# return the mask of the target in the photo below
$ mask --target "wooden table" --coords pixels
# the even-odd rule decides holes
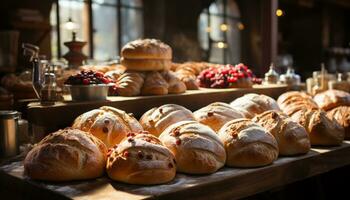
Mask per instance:
[[[5,188],[9,193],[13,192],[26,198],[47,199],[65,199],[69,198],[76,199],[167,199],[223,199],[228,198],[233,199],[237,199],[249,196],[300,180],[327,172],[350,164],[350,141],[345,141],[341,146],[326,148],[313,148],[308,154],[296,157],[284,157],[280,158],[271,165],[266,167],[249,169],[229,168],[226,167],[211,175],[197,176],[178,174],[174,180],[167,184],[152,186],[140,186],[124,184],[112,181],[106,177],[102,177],[95,180],[85,181],[80,181],[56,184],[33,181],[23,177],[23,166],[21,161],[10,162],[4,165],[0,166],[0,187]]]

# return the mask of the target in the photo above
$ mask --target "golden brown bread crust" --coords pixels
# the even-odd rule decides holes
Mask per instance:
[[[294,155],[303,154],[307,153],[310,149],[310,142],[308,134],[303,126],[302,126],[296,122],[292,121],[289,117],[281,112],[273,111],[267,111],[263,113],[254,117],[252,121],[256,122],[263,127],[272,134],[275,138],[278,144],[279,148],[279,154],[282,155],[289,156]]]
[[[215,102],[194,112],[193,114],[197,121],[212,128],[215,132],[219,131],[219,130],[225,123],[234,119],[243,118],[244,118],[243,114],[239,111],[233,108],[228,104],[220,102]]]
[[[125,66],[128,70],[141,71],[152,71],[169,70],[171,66],[171,60],[169,59],[135,59],[121,58],[121,64]]]
[[[313,101],[312,97],[304,92],[294,91],[290,91],[292,92],[287,92],[281,95],[277,100],[277,102],[282,111],[286,114],[290,116],[302,109],[307,109],[311,110],[318,109],[318,105]]]
[[[230,106],[243,113],[244,117],[247,118],[252,118],[256,115],[269,110],[275,110],[280,111],[280,109],[276,101],[270,97],[266,96],[267,95],[250,93],[238,98],[230,103]]]
[[[325,112],[321,110],[308,110],[304,109],[299,111],[295,113],[291,116],[292,119],[300,124],[305,128],[309,135],[311,145],[322,145],[326,146],[331,145],[339,145],[343,142],[344,136],[344,130],[336,121],[332,120],[327,117]]]
[[[128,43],[122,48],[121,52],[121,56],[125,58],[132,59],[160,59],[171,60],[172,58],[172,51],[171,47],[164,43],[159,40],[153,39],[137,39],[139,40],[135,40]]]
[[[218,135],[220,139],[224,144],[226,151],[227,158],[226,161],[226,165],[233,167],[256,167],[268,165],[272,163],[277,159],[279,151],[278,149],[278,145],[274,137],[264,128],[248,119],[236,119],[227,123],[219,130]]]
[[[344,128],[345,134],[345,139],[350,139],[350,106],[339,106],[327,112],[327,115],[330,119],[335,120]]]
[[[142,127],[136,119],[131,115],[121,110],[112,107],[106,106],[100,107],[102,108],[92,110],[83,114],[76,118],[72,126],[74,128],[80,129],[84,131],[88,132],[95,136],[101,140],[105,143],[108,148],[118,143],[125,137],[127,133],[132,131],[137,132],[143,130]]]
[[[195,121],[195,119],[191,111],[179,105],[173,104],[166,104],[159,107],[150,109],[150,110],[143,114],[139,121],[142,126],[145,130],[158,137],[167,127],[177,122],[182,121],[192,120]]]
[[[51,181],[65,181],[89,179],[96,178],[103,175],[105,169],[107,148],[101,141],[90,134],[77,129],[67,128],[66,129],[60,130],[50,134],[37,144],[27,155],[24,161],[24,170],[26,175],[33,179]]]
[[[163,70],[162,75],[164,79],[168,84],[168,93],[171,94],[175,94],[184,93],[186,90],[186,85],[176,76],[174,72],[170,71],[164,71]]]
[[[216,172],[219,169],[224,166],[226,158],[225,150],[223,145],[214,131],[207,126],[194,121],[181,121],[170,126],[158,137],[164,145],[174,154],[177,165],[177,171],[192,174],[207,174]]]
[[[314,100],[318,105],[320,108],[326,111],[327,111],[336,107],[341,106],[350,106],[350,94],[346,92],[339,90],[328,90],[321,93],[319,93],[314,96]]]
[[[144,95],[163,95],[168,94],[168,84],[164,79],[159,72],[148,72],[146,75],[146,77],[143,85],[141,89],[141,94]]]
[[[106,167],[108,176],[114,180],[132,184],[139,184],[146,185],[166,183],[172,180],[176,174],[176,167],[173,154],[166,148],[162,145],[159,139],[145,131],[137,133],[129,133],[129,137],[124,139],[121,143],[110,150]]]
[[[143,73],[133,72],[126,72],[119,77],[116,83],[116,86],[118,95],[123,96],[137,96],[141,93],[141,89],[143,85],[144,81],[144,75]]]

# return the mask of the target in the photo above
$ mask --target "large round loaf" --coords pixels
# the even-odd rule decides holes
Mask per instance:
[[[297,123],[293,121],[286,115],[281,112],[271,111],[267,111],[257,116],[252,120],[262,126],[274,136],[278,144],[279,148],[279,154],[282,155],[289,156],[307,153],[310,149],[310,141],[307,133],[304,127]]]
[[[177,165],[177,171],[192,174],[203,174],[214,173],[219,169],[224,166],[226,158],[225,150],[223,145],[214,131],[207,126],[194,121],[183,121],[174,124],[168,127],[159,137],[162,143],[174,154]]]
[[[224,144],[226,151],[227,158],[226,161],[226,165],[233,167],[256,167],[268,165],[272,163],[277,159],[279,152],[277,143],[274,137],[264,128],[248,119],[235,119],[225,124],[219,131],[218,135],[220,139]]]
[[[269,110],[275,110],[279,111],[280,109],[276,101],[270,97],[260,94],[262,95],[251,93],[243,96],[237,99],[230,103],[230,106],[241,112],[242,112],[246,119],[247,118],[252,118],[256,115],[266,111]]]
[[[345,139],[350,139],[350,106],[339,106],[327,112],[327,116],[331,119],[333,119],[337,121],[344,129],[345,133]]]
[[[33,179],[49,181],[66,181],[88,179],[95,178],[103,175],[105,167],[106,161],[107,148],[101,141],[90,134],[77,129],[67,128],[66,129],[60,130],[50,134],[37,144],[34,147],[27,155],[24,161],[24,170],[26,175]]]
[[[220,102],[215,102],[198,110],[193,113],[197,121],[208,126],[217,132],[225,123],[234,119],[243,118],[244,118],[243,114],[239,111],[233,108],[228,104]]]
[[[286,114],[290,116],[299,111],[305,109],[313,110],[318,109],[318,105],[313,100],[311,96],[303,92],[295,91],[291,91],[283,94],[277,99],[277,102],[282,111]]]
[[[76,118],[72,126],[72,127],[77,128],[92,134],[101,140],[105,143],[108,148],[118,143],[126,136],[128,132],[137,132],[143,130],[142,126],[139,123],[132,115],[125,112],[121,110],[111,107],[107,106],[100,107],[102,108],[92,110],[83,114]]]
[[[305,128],[309,135],[311,145],[326,145],[324,146],[333,145],[340,145],[344,138],[344,129],[334,120],[327,117],[325,112],[321,110],[308,110],[304,109],[299,111],[295,113],[291,116],[292,119],[300,124]]]
[[[317,103],[320,108],[326,111],[327,111],[336,107],[341,106],[350,106],[350,94],[346,92],[339,90],[328,90],[321,93],[316,94],[314,97],[315,102]]]
[[[176,167],[173,154],[165,147],[161,143],[158,138],[150,134],[146,130],[138,133],[129,133],[128,138],[125,138],[121,143],[110,150],[106,167],[108,176],[112,179],[118,181],[131,184],[139,184],[146,185],[166,183],[172,180],[176,174]]]
[[[179,105],[173,104],[165,104],[165,105],[158,107],[153,108],[145,113],[143,115],[140,119],[140,123],[144,129],[145,130],[158,137],[167,127],[177,122],[182,121],[191,120],[195,121],[195,119],[192,112],[189,110]]]

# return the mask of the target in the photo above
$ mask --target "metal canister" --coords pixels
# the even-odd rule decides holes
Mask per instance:
[[[14,156],[18,154],[19,152],[19,143],[18,138],[19,132],[18,121],[20,117],[20,113],[16,111],[12,111],[2,110],[0,112],[0,157],[3,158]]]

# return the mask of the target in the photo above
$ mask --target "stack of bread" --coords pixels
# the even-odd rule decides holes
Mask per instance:
[[[155,95],[176,94],[186,92],[186,86],[170,69],[172,62],[172,50],[169,46],[158,40],[152,39],[140,39],[128,43],[121,49],[121,63],[127,70],[122,74],[115,73],[118,76],[114,76],[116,81],[116,85],[113,90],[117,95],[126,96],[151,95]]]

